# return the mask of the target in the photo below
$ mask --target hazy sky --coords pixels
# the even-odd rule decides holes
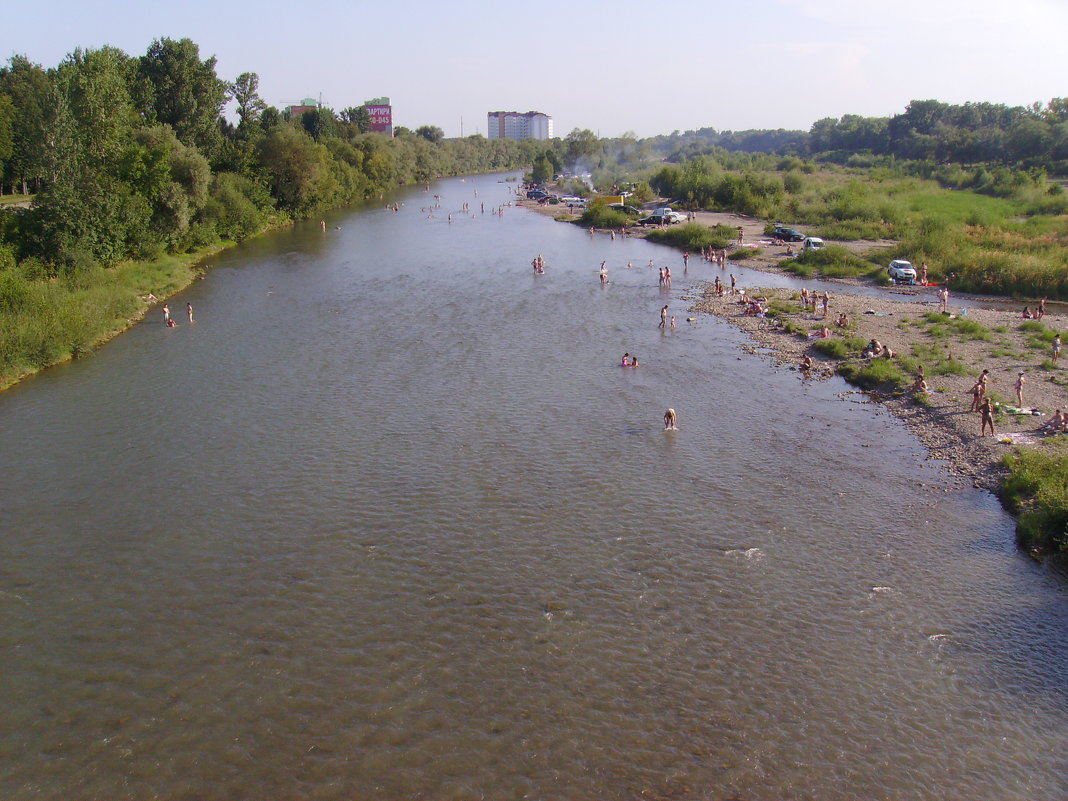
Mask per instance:
[[[162,4],[149,0],[0,0],[0,58],[22,53],[46,68],[57,65],[72,49],[113,45],[134,56],[143,55],[154,38],[192,38],[204,58],[216,56],[218,76],[230,80],[245,71],[258,73],[263,99],[280,108],[320,94],[325,105],[338,109],[384,94],[392,99],[396,125],[438,125],[451,135],[486,133],[486,113],[493,110],[540,111],[552,115],[558,137],[578,126],[609,137],[631,131],[642,137],[686,129],[809,128],[816,119],[845,115],[886,116],[902,111],[911,99],[935,99],[947,102],[985,101],[1021,105],[1068,95],[1068,67],[1063,57],[1068,26],[1068,0],[750,0],[565,0],[545,3],[471,0],[304,0],[187,0]]]

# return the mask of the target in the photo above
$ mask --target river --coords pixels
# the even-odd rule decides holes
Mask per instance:
[[[397,193],[398,212],[373,204],[264,236],[216,256],[204,278],[170,301],[179,327],[164,328],[158,311],[89,357],[45,372],[0,395],[0,799],[625,799],[1053,799],[1068,796],[1068,595],[1063,580],[1015,550],[1012,520],[991,496],[954,481],[903,426],[835,380],[814,383],[742,349],[744,335],[712,316],[686,322],[690,283],[714,275],[703,263],[684,274],[679,253],[639,240],[610,240],[511,206],[493,215],[515,185],[487,175]],[[661,291],[648,260],[672,266],[675,288]],[[662,304],[679,320],[677,329],[657,329]],[[677,410],[679,431],[662,431],[665,408]],[[639,370],[617,367],[625,350],[640,357]],[[771,281],[736,268],[741,286]],[[541,252],[546,274],[532,276],[529,261]],[[607,259],[610,283],[600,287],[596,269]]]

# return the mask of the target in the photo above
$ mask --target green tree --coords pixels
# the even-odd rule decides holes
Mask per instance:
[[[313,110],[304,111],[301,117],[301,126],[315,141],[319,141],[324,137],[333,136],[336,131],[336,119],[332,110],[320,107]]]
[[[305,215],[320,207],[329,206],[333,200],[337,183],[329,168],[330,157],[328,149],[316,143],[303,131],[287,126],[277,126],[269,132],[258,146],[260,162],[267,176],[272,193],[280,207],[297,216]]]
[[[576,128],[571,131],[565,139],[566,162],[573,166],[586,159],[590,159],[601,151],[601,142],[593,132],[588,129],[581,130]]]
[[[439,143],[444,137],[444,132],[440,127],[428,125],[424,125],[417,128],[415,134],[432,143]]]
[[[217,77],[215,70],[216,60],[214,56],[201,62],[198,46],[188,38],[175,41],[168,38],[163,38],[154,41],[138,64],[139,86],[141,97],[141,112],[147,124],[166,124],[172,127],[182,143],[198,147],[210,157],[221,142],[218,120],[227,97],[227,84]]]
[[[129,57],[117,48],[106,47],[96,50],[77,49],[62,62],[55,74],[58,89],[64,93],[77,135],[84,169],[90,173],[113,168],[130,134],[135,117],[129,91],[131,64]],[[87,173],[82,179],[92,180],[93,176]]]
[[[549,159],[543,155],[533,162],[532,179],[534,183],[541,184],[551,179],[553,175],[553,165]]]
[[[8,96],[14,107],[14,118],[12,124],[12,153],[5,165],[4,181],[9,184],[18,184],[23,194],[27,193],[29,182],[33,182],[35,188],[39,188],[46,159],[47,110],[51,93],[51,79],[41,66],[31,63],[25,56],[15,55],[9,61],[9,66],[0,70],[0,92]]]
[[[370,128],[370,114],[365,106],[347,107],[341,111],[340,116],[342,120],[355,127],[358,133],[367,133]]]
[[[257,74],[252,72],[245,72],[238,76],[231,88],[231,93],[237,104],[237,112],[240,119],[239,124],[242,128],[258,121],[261,115],[267,106],[258,93],[259,78]]]
[[[6,173],[6,164],[13,154],[13,130],[15,114],[15,106],[9,96],[0,93],[0,176]],[[0,177],[0,194],[2,194],[4,180]]]

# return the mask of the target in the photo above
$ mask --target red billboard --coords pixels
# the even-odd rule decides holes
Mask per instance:
[[[364,107],[368,110],[370,122],[370,130],[377,132],[391,133],[392,129],[392,111],[390,105],[368,105]]]

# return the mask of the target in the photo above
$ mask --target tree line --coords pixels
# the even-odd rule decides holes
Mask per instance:
[[[258,75],[249,71],[228,82],[217,74],[215,57],[203,59],[194,41],[163,38],[154,41],[143,56],[133,57],[113,47],[74,50],[58,66],[48,69],[16,55],[0,71],[0,194],[33,194],[31,207],[0,214],[0,269],[26,262],[44,276],[193,250],[223,240],[239,241],[278,221],[308,217],[326,209],[378,196],[392,187],[452,175],[530,166],[542,148],[533,142],[472,136],[448,141],[439,127],[397,128],[394,138],[370,131],[366,108],[317,108],[292,119],[260,98]],[[236,104],[236,125],[222,113],[229,103]]]
[[[650,146],[674,161],[707,153],[712,146],[732,151],[761,152],[808,157],[842,162],[859,153],[900,159],[971,165],[986,164],[1044,169],[1053,174],[1068,174],[1068,98],[1054,98],[1044,105],[1037,102],[1027,107],[979,102],[952,104],[931,100],[913,100],[902,113],[887,117],[864,117],[856,115],[819,119],[808,132],[783,130],[718,131],[708,128],[650,138]]]

